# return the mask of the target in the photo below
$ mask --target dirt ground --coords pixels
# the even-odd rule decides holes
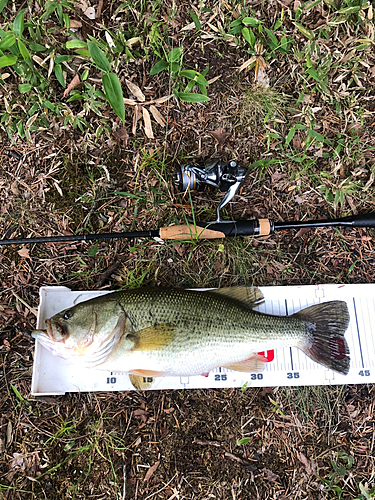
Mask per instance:
[[[196,220],[211,221],[223,194],[213,188],[181,194],[173,184],[174,167],[196,159],[203,162],[220,157],[250,167],[248,176],[234,200],[222,211],[226,219],[270,218],[276,221],[319,219],[374,211],[374,27],[370,2],[308,2],[273,1],[140,3],[99,2],[101,17],[89,21],[82,5],[68,15],[81,24],[80,36],[105,39],[103,25],[113,34],[122,29],[143,39],[138,56],[116,66],[125,98],[135,99],[125,82],[132,81],[149,100],[173,96],[157,106],[167,125],[152,121],[154,139],[148,138],[141,118],[133,134],[134,105],[126,105],[124,125],[107,103],[99,115],[80,99],[68,103],[71,116],[86,118],[83,129],[64,122],[64,117],[44,108],[46,124],[30,129],[30,140],[21,136],[6,113],[8,105],[17,115],[17,75],[13,70],[1,84],[0,236],[12,238],[154,229],[182,222],[194,215]],[[365,499],[374,497],[374,390],[372,385],[322,386],[68,394],[54,397],[30,396],[34,343],[30,333],[35,328],[40,286],[63,285],[75,290],[111,290],[144,286],[211,287],[251,284],[258,286],[374,282],[373,229],[322,229],[281,231],[266,237],[227,240],[164,242],[159,239],[141,239],[2,246],[0,254],[0,499],[197,499],[304,499]],[[183,68],[207,73],[209,102],[191,103],[173,98],[174,79],[165,71],[151,76],[149,72],[158,59],[150,39],[157,27],[167,47],[184,46]],[[264,53],[254,55],[244,41],[229,35],[230,24],[243,14],[261,20],[263,28],[275,31],[283,51],[264,46]],[[24,5],[17,2],[2,9],[1,25],[4,30]],[[46,22],[55,39],[66,43],[66,34],[53,15]],[[66,102],[63,89],[51,75],[50,101]],[[264,57],[269,82],[263,87],[253,79],[261,64]],[[36,15],[38,3],[29,3],[26,18]],[[101,88],[99,72],[95,69],[91,83]],[[253,56],[258,66],[238,69]],[[198,35],[191,11],[201,17]]]

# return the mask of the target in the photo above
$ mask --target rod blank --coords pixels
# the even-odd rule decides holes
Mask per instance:
[[[160,237],[167,240],[206,239],[219,239],[228,237],[249,236],[263,236],[271,234],[276,231],[305,228],[332,227],[350,227],[375,228],[375,212],[370,214],[358,215],[334,219],[303,221],[274,222],[268,219],[240,220],[240,221],[200,222],[176,226],[171,226],[154,230],[111,233],[44,237],[26,238],[6,239],[0,240],[0,245],[24,244],[102,240],[117,239],[148,238]]]

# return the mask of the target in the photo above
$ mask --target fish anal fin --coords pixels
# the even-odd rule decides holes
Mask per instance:
[[[130,336],[134,342],[134,351],[154,351],[162,348],[170,344],[174,340],[176,333],[175,328],[171,325],[164,323],[154,325],[137,331]]]
[[[250,373],[263,371],[268,360],[263,355],[258,353],[255,353],[245,360],[234,363],[229,364],[224,366],[225,368],[230,369],[235,371],[244,372]]]
[[[146,390],[150,389],[154,382],[155,377],[165,377],[166,373],[153,370],[141,369],[132,370],[132,371],[129,375],[130,380],[134,387],[138,390]]]
[[[133,374],[129,374],[129,378],[131,382],[135,389],[140,390],[146,390],[150,389],[154,382],[154,378],[153,377],[137,375]]]
[[[222,295],[227,297],[238,301],[242,303],[246,306],[252,308],[257,306],[261,304],[264,300],[264,296],[260,289],[256,287],[245,287],[238,286],[234,287],[226,287],[213,290],[210,290],[211,293]]]

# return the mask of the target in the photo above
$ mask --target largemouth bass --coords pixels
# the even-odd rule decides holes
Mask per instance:
[[[283,347],[297,347],[313,360],[326,367],[343,374],[348,374],[350,364],[349,349],[344,336],[349,323],[349,315],[346,303],[342,301],[332,301],[311,306],[287,317],[264,314],[252,309],[262,301],[263,296],[259,289],[248,287],[235,287],[202,292],[167,288],[150,288],[113,292],[78,304],[57,314],[46,321],[46,330],[36,330],[31,335],[55,354],[69,360],[74,360],[83,366],[128,373],[136,388],[145,388],[141,382],[146,377],[177,376],[189,376],[205,374],[218,367],[247,372],[262,371],[267,360],[258,352]]]

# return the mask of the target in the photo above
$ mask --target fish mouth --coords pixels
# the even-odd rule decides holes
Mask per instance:
[[[69,336],[68,326],[55,319],[54,321],[54,325],[53,325],[52,327],[52,318],[46,320],[47,334],[50,340],[52,340],[56,342],[62,342],[64,343]],[[56,340],[54,336],[53,331],[53,326],[57,332],[58,333],[60,334],[61,338],[60,340]]]

